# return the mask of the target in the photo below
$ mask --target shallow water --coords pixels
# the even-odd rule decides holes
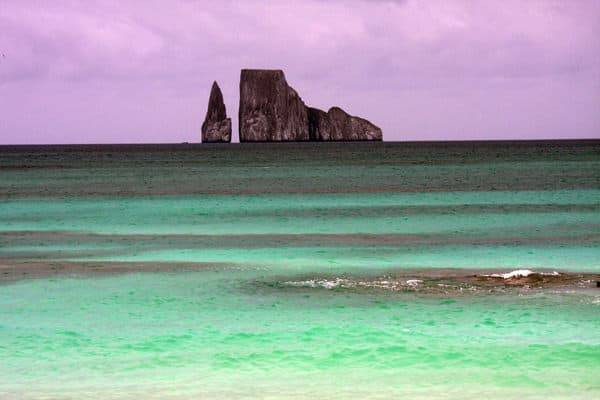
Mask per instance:
[[[0,147],[0,397],[17,399],[80,398],[361,398],[593,398],[600,395],[600,294],[594,280],[600,269],[600,142],[283,144],[279,145]],[[484,284],[466,276],[523,269],[589,274],[562,285]],[[129,273],[112,273],[120,267]]]
[[[397,294],[379,292],[298,288],[265,284],[273,281],[264,270],[215,269],[196,272],[130,274],[99,278],[22,281],[2,288],[2,357],[3,397],[135,397],[137,393],[158,397],[238,398],[267,397],[280,398],[310,395],[334,398],[382,398],[399,395],[430,397],[475,397],[493,389],[498,398],[511,394],[563,398],[589,398],[597,392],[600,351],[598,335],[600,294],[541,293],[524,296],[491,296],[481,295],[433,298],[409,292]]]

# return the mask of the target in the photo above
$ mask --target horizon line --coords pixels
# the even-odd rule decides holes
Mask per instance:
[[[379,141],[360,140],[352,141],[277,141],[243,142],[226,142],[220,143],[196,142],[117,142],[105,143],[101,142],[79,143],[1,143],[0,147],[19,146],[93,146],[140,145],[212,145],[221,146],[241,144],[255,144],[259,145],[264,144],[322,144],[335,143],[339,144],[344,143],[350,144],[367,143],[473,143],[477,142],[481,143],[490,142],[531,142],[572,141],[600,141],[600,137],[583,137],[581,138],[550,138],[528,139],[456,139],[440,140],[436,139],[430,140],[393,140],[389,141],[385,140]]]

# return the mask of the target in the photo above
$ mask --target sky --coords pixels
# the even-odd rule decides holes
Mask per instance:
[[[367,118],[382,128],[385,140],[430,140],[600,138],[600,0],[537,1],[533,0],[415,0],[195,1],[191,0],[65,1],[1,0],[0,5],[0,144],[85,143],[147,143],[198,142],[212,82],[217,80],[223,92],[229,116],[233,117],[233,141],[237,141],[237,117],[241,68],[284,69],[288,83],[296,89],[307,105],[325,109],[337,105],[351,114]]]

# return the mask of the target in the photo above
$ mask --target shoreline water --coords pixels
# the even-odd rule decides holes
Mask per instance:
[[[343,399],[520,397],[530,399],[598,397],[600,369],[600,287],[600,193],[600,141],[432,143],[294,143],[278,144],[0,147],[0,397],[9,399],[140,398],[190,399],[311,398]]]
[[[379,399],[401,396],[454,399],[477,398],[493,391],[488,397],[505,398],[518,394],[520,398],[589,398],[598,394],[597,377],[600,346],[596,333],[600,295],[591,290],[529,289],[511,286],[504,290],[474,292],[465,288],[442,294],[418,290],[419,285],[398,291],[376,288],[349,288],[306,285],[307,281],[334,278],[326,275],[297,275],[273,276],[257,270],[216,268],[211,270],[114,274],[71,279],[25,279],[10,285],[0,285],[0,336],[5,346],[0,348],[2,359],[0,397],[32,399],[112,398],[127,399],[136,397],[177,399],[202,398],[220,399],[283,398],[311,396],[334,399]],[[382,278],[390,281],[400,276],[374,277],[361,281],[380,285]],[[290,279],[306,279],[302,286],[295,286]],[[347,281],[361,282],[357,276],[344,275]],[[399,277],[405,283],[416,275]]]

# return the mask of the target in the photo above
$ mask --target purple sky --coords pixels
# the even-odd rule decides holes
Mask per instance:
[[[1,0],[0,9],[0,69],[0,143],[198,142],[213,79],[221,85],[237,142],[238,89],[240,68],[281,68],[307,104],[325,109],[337,104],[350,113],[370,119],[384,130],[384,140],[518,139],[600,137],[600,0],[528,1],[519,0],[485,1],[383,1],[317,0],[295,1],[51,1]]]

